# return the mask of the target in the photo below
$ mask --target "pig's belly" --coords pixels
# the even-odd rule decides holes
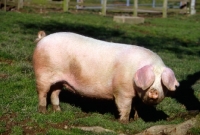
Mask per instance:
[[[81,78],[76,76],[75,75],[68,72],[61,75],[62,77],[63,75],[62,80],[65,80],[65,87],[69,90],[73,92],[82,95],[80,96],[84,96],[94,98],[111,99],[113,99],[113,88],[116,88],[114,87],[113,86],[113,79],[112,75],[107,75],[101,74],[101,75],[97,73],[90,74],[83,74]],[[85,71],[83,71],[83,73],[87,72]]]
[[[64,86],[65,86],[67,90],[71,91],[76,94],[78,94],[82,96],[93,98],[106,99],[113,99],[113,90],[111,86],[112,85],[108,85],[106,86],[99,83],[98,84],[96,83],[92,83],[92,82],[87,84],[83,84],[79,83],[75,82],[77,83],[68,83],[66,84],[65,82]]]

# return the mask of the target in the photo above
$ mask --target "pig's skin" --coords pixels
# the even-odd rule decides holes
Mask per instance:
[[[84,96],[96,98],[114,99],[120,113],[120,121],[128,121],[132,103],[132,99],[137,95],[146,103],[152,104],[156,104],[162,101],[168,89],[169,90],[174,91],[179,84],[176,79],[172,70],[165,66],[165,65],[158,55],[149,50],[139,46],[105,42],[91,38],[72,33],[67,33],[61,32],[52,34],[43,38],[42,38],[40,33],[38,36],[41,40],[37,39],[38,43],[34,52],[33,58],[34,72],[35,72],[37,89],[39,100],[39,111],[45,113],[47,102],[46,104],[47,93],[52,89],[51,102],[55,111],[60,111],[58,96],[64,84],[67,89]]]

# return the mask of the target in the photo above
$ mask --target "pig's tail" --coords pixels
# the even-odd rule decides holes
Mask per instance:
[[[42,38],[46,36],[46,33],[43,31],[39,31],[38,33],[38,37],[36,38],[35,43],[39,42]]]

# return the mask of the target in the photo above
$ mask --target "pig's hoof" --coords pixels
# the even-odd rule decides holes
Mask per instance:
[[[130,123],[128,122],[130,121],[126,118],[122,118],[124,119],[120,118],[120,122],[124,124]]]
[[[120,123],[124,124],[128,124],[130,122],[127,120],[120,120]]]
[[[134,117],[134,121],[138,120],[139,118],[138,113],[135,113]]]
[[[56,111],[61,111],[61,109],[59,105],[54,105],[52,106],[53,110],[53,111],[58,112]]]
[[[46,106],[39,106],[38,109],[39,112],[45,114],[47,110],[46,111]]]
[[[133,120],[135,121],[139,119],[139,117],[134,117]]]

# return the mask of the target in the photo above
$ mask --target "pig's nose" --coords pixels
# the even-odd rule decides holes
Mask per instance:
[[[158,99],[158,94],[157,90],[151,89],[153,90],[150,90],[148,94],[149,94],[149,98],[154,99]]]

